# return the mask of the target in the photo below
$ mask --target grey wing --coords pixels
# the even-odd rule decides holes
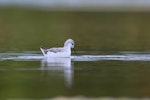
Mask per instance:
[[[51,49],[47,49],[47,53],[48,51],[56,53],[58,52],[62,52],[64,50],[61,48],[49,48]]]

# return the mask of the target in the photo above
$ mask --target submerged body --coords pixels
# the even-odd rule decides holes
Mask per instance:
[[[71,39],[67,39],[64,44],[64,47],[52,48],[48,49],[40,48],[41,51],[45,57],[70,57],[71,55],[71,48],[74,48],[74,41]]]

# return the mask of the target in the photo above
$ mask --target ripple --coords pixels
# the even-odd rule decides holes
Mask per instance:
[[[137,53],[133,52],[135,53],[130,53],[132,52],[128,53],[127,52],[125,53],[112,54],[106,55],[108,54],[103,55],[105,54],[101,55],[85,55],[85,52],[84,55],[80,54],[79,56],[71,56],[71,60],[74,61],[97,61],[102,60],[100,61],[107,60],[123,61],[150,61],[150,54],[148,53],[139,52]],[[44,57],[42,54],[22,53],[0,53],[0,60],[2,61],[7,60],[22,61],[34,61],[32,60],[40,61],[45,58]]]
[[[127,55],[128,54],[124,55],[84,55],[76,57],[73,57],[73,61],[91,61],[106,60],[111,60],[126,61],[150,61],[150,55],[149,54],[147,55],[143,54],[145,55],[141,54],[134,55],[136,54],[132,55],[133,54]]]

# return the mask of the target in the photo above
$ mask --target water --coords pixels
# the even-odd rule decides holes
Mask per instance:
[[[150,68],[150,54],[147,52],[119,52],[115,54],[110,54],[94,55],[84,55],[90,52],[83,51],[77,56],[74,55],[69,58],[54,58],[56,59],[48,58],[44,58],[41,54],[34,51],[29,51],[22,53],[0,53],[0,59],[1,57],[0,66],[0,88],[1,86],[0,95],[1,99],[43,99],[60,97],[64,96],[65,97],[72,97],[81,96],[94,98],[101,97],[99,98],[106,97],[119,98],[123,97],[132,98],[143,98],[150,96],[149,88],[150,90],[150,82],[149,78]]]
[[[69,99],[104,99],[108,100],[119,99],[149,99],[150,97],[150,81],[149,77],[150,69],[150,30],[150,13],[148,12],[95,12],[73,11],[75,12],[67,11],[55,11],[33,10],[19,8],[0,8],[0,99],[25,99],[29,100],[52,99],[64,100]],[[75,49],[77,50],[78,56],[74,54],[69,58],[45,59],[40,51],[39,47],[43,46],[47,48],[59,46],[63,46],[64,41],[69,38],[75,39]]]

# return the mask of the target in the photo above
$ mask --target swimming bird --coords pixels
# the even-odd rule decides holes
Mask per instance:
[[[54,47],[49,49],[46,49],[42,47],[40,49],[41,51],[45,57],[70,57],[71,55],[71,49],[72,47],[75,52],[74,47],[75,43],[74,42],[72,39],[67,39],[64,43],[64,47],[56,47],[58,48]]]

